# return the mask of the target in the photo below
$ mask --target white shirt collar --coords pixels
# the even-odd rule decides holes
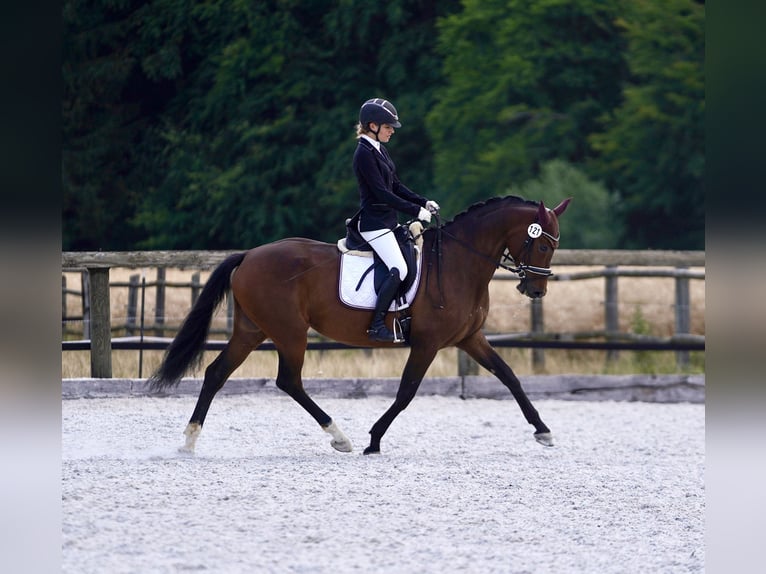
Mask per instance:
[[[377,151],[381,153],[380,150],[380,145],[381,145],[379,141],[373,139],[365,134],[363,134],[360,136],[370,142]]]

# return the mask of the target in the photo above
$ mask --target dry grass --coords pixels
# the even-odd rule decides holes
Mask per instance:
[[[604,351],[545,350],[545,369],[533,369],[530,349],[500,349],[499,351],[519,375],[534,373],[676,372],[675,355],[671,352],[621,352],[619,361],[606,365]],[[621,278],[619,282],[619,304],[620,332],[634,332],[640,323],[653,336],[670,336],[674,330],[675,284],[672,278]],[[545,331],[567,333],[604,330],[604,279],[597,279],[551,282],[544,303]],[[399,377],[406,360],[407,349],[395,350],[372,350],[312,351],[307,353],[303,376],[309,378]],[[485,328],[489,332],[524,332],[530,330],[530,301],[515,290],[516,281],[493,281],[490,286],[491,308]],[[234,373],[233,377],[275,377],[277,367],[276,352],[259,351],[251,354],[242,366]],[[191,306],[190,288],[167,287],[166,292],[166,325],[179,326]],[[691,311],[691,333],[705,335],[705,280],[690,280]],[[88,377],[90,370],[89,351],[68,351],[62,354],[62,377]],[[139,351],[114,351],[112,359],[114,377],[137,377],[139,372]],[[439,353],[427,376],[453,376],[457,374],[457,351],[447,348]],[[124,325],[127,317],[128,288],[112,288],[111,293],[112,326]],[[146,350],[143,354],[142,374],[145,378],[160,362],[162,352]],[[150,327],[154,322],[156,289],[147,286],[145,302],[145,321]],[[167,269],[167,282],[185,283],[191,281],[192,270]],[[142,270],[112,269],[110,277],[111,282],[127,282],[131,274],[142,274]],[[70,295],[67,299],[67,316],[77,316],[82,314],[79,298]],[[691,372],[704,372],[704,354],[692,353]],[[213,329],[224,329],[226,325],[225,305],[221,307],[214,318]],[[81,276],[77,273],[65,273],[69,289],[79,289]],[[557,273],[584,271],[584,267],[557,267]],[[155,270],[145,270],[147,284],[156,279]],[[203,368],[215,357],[216,353],[210,352],[204,356]],[[202,285],[210,272],[201,272]]]

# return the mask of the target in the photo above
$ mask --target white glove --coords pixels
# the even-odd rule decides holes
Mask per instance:
[[[432,213],[438,213],[440,209],[440,207],[437,202],[436,202],[432,200],[428,200],[425,205],[425,208],[431,212]]]
[[[426,209],[422,207],[421,207],[418,214],[417,219],[424,221],[428,224],[431,220],[432,215],[431,212]]]

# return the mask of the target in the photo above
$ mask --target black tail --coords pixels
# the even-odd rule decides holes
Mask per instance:
[[[185,373],[200,365],[213,314],[230,288],[230,277],[233,270],[240,265],[246,254],[242,252],[228,257],[214,270],[174,339],[166,351],[162,362],[158,369],[148,380],[151,389],[157,391],[176,386]]]

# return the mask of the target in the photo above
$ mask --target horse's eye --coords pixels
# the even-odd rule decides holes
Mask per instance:
[[[549,247],[547,245],[543,244],[538,248],[543,252],[547,252],[547,251]]]

